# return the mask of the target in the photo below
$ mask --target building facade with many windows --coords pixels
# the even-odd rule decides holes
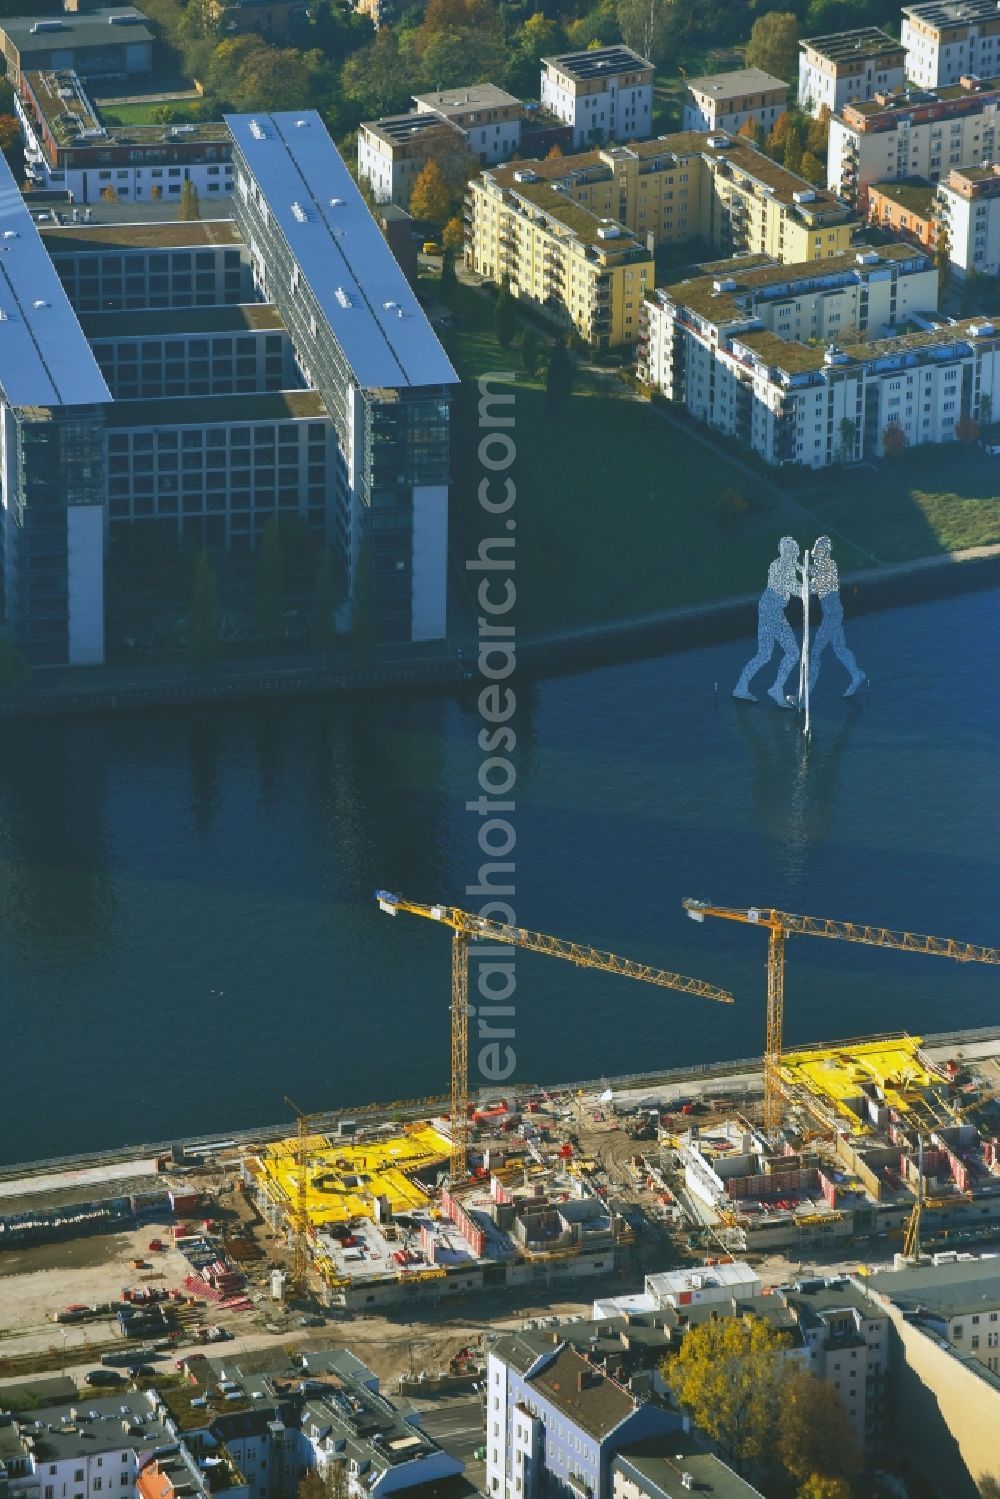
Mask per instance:
[[[466,257],[471,268],[497,282],[507,275],[516,294],[529,296],[558,326],[573,327],[585,341],[602,348],[636,341],[642,293],[653,285],[653,252],[659,246],[701,239],[723,253],[752,252],[789,263],[832,258],[846,250],[856,223],[846,205],[779,166],[741,139],[690,131],[650,141],[542,161],[512,163],[486,171],[469,184]]]
[[[24,134],[26,175],[32,187],[69,193],[71,202],[88,205],[106,197],[125,200],[179,202],[184,181],[192,181],[205,205],[232,192],[230,137],[225,124],[106,126],[75,71],[24,72],[13,103]]]
[[[947,177],[953,167],[975,166],[992,159],[996,153],[1000,79],[967,78],[963,82],[924,96],[884,95],[866,104],[851,104],[829,121],[827,180],[830,190],[863,208],[869,185],[918,177],[934,183]]]
[[[888,447],[954,441],[961,433],[961,420],[994,408],[1000,377],[1000,334],[986,318],[948,325],[933,316],[937,288],[929,259],[910,246],[888,246],[880,251],[860,251],[853,267],[846,263],[832,268],[827,284],[819,267],[749,269],[716,267],[712,275],[658,291],[646,304],[639,362],[640,377],[699,420],[737,439],[774,465],[797,464],[815,468],[882,455]],[[917,323],[917,331],[893,333],[895,327]]]
[[[446,633],[448,501],[450,477],[450,403],[457,376],[316,112],[299,114],[226,117],[234,139],[235,221],[248,250],[254,288],[262,299],[274,303],[290,335],[303,384],[321,395],[336,437],[336,490],[333,505],[352,589],[363,550],[368,554],[379,628],[386,639],[438,639]]]
[[[850,102],[870,100],[878,93],[901,88],[905,82],[905,55],[903,46],[878,27],[861,27],[853,30],[802,39],[799,44],[798,105],[816,116],[825,108],[835,114]]]
[[[615,45],[542,59],[540,86],[540,105],[557,118],[572,126],[574,148],[643,139],[650,135],[652,127],[654,70],[653,65],[625,46]]]
[[[906,53],[906,72],[909,79],[923,88],[936,89],[958,83],[963,76],[974,75],[993,77],[1000,73],[1000,15],[993,0],[925,0],[925,2],[902,7],[901,41]]]

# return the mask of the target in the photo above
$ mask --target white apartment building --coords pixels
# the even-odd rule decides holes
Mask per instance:
[[[753,122],[769,132],[787,108],[788,84],[759,69],[746,69],[689,79],[686,85],[681,128],[686,131],[713,132],[721,129],[736,135],[744,125]]]
[[[996,76],[1000,71],[1000,10],[994,0],[928,0],[924,3],[902,7],[901,41],[906,51],[906,72],[909,79],[920,86],[933,89],[957,83],[963,75]]]
[[[886,429],[899,427],[908,446],[952,441],[961,415],[993,405],[1000,388],[1000,332],[985,318],[936,327],[925,314],[937,301],[928,258],[908,245],[858,253],[855,274],[845,264],[822,266],[831,283],[823,286],[817,267],[763,269],[707,276],[658,291],[646,305],[639,361],[639,376],[698,419],[738,439],[774,465],[797,464],[816,468],[883,454]],[[903,322],[924,324],[916,331],[894,336],[890,329]]]
[[[419,115],[429,114],[448,121],[463,132],[471,152],[481,166],[492,165],[508,159],[518,151],[521,138],[522,104],[515,96],[491,83],[484,83],[413,96],[413,102]]]
[[[949,262],[962,280],[972,272],[992,276],[1000,275],[1000,165],[983,165],[979,167],[952,170],[947,180],[939,184],[937,191],[937,212],[947,234]]]
[[[407,209],[416,178],[429,160],[436,159],[446,176],[451,165],[460,171],[464,165],[471,169],[473,161],[464,134],[449,122],[435,115],[412,112],[404,115],[384,117],[376,121],[363,122],[358,128],[357,143],[358,178],[368,182],[377,203],[393,203]]]
[[[627,47],[616,45],[542,59],[539,100],[543,107],[573,128],[573,147],[579,147],[647,138],[652,133],[653,65]]]
[[[833,113],[838,113],[847,103],[872,99],[876,93],[901,88],[905,82],[904,47],[876,26],[855,29],[801,40],[797,100],[801,108],[815,115],[825,106]]]
[[[799,1288],[784,1295],[787,1306],[797,1319],[810,1372],[834,1385],[850,1417],[861,1449],[874,1443],[883,1435],[886,1398],[886,1382],[889,1371],[890,1319],[845,1277],[831,1281],[799,1282]]]
[[[828,189],[861,207],[869,184],[918,177],[935,183],[947,177],[952,168],[974,166],[992,159],[996,153],[1000,81],[971,79],[951,89],[917,100],[884,96],[869,103],[848,105],[830,120],[827,174]]]

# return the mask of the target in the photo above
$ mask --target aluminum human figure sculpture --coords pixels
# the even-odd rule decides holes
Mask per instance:
[[[747,663],[733,692],[735,698],[752,702],[757,700],[748,688],[751,680],[770,661],[776,645],[781,648],[782,655],[775,681],[768,690],[768,696],[780,707],[787,709],[791,707],[784,692],[787,679],[799,660],[799,648],[785,611],[791,596],[799,590],[798,574],[800,549],[795,539],[787,536],[780,539],[777,557],[771,562],[768,573],[768,584],[758,603],[758,647],[755,656]]]
[[[810,590],[820,601],[821,621],[812,643],[809,676],[809,689],[811,694],[819,677],[823,652],[829,646],[852,678],[843,697],[852,698],[865,680],[865,674],[859,667],[855,657],[847,645],[843,625],[843,607],[839,591],[839,577],[837,565],[832,555],[832,546],[829,537],[821,536],[815,543],[812,553],[809,577]]]

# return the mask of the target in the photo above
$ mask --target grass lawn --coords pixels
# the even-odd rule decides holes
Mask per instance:
[[[839,470],[802,481],[797,497],[828,525],[848,534],[883,562],[896,562],[948,550],[1000,543],[1000,461],[978,450],[951,444],[924,448],[892,460],[847,471]]]
[[[458,558],[474,554],[481,536],[503,534],[499,521],[490,522],[477,501],[477,486],[484,472],[475,455],[478,439],[475,381],[484,373],[513,368],[517,371],[514,437],[518,455],[512,473],[518,489],[516,570],[519,630],[536,632],[615,619],[758,589],[775,552],[776,539],[787,529],[802,531],[802,519],[792,506],[718,452],[662,421],[646,402],[635,401],[614,374],[577,370],[573,395],[565,410],[550,418],[545,409],[543,382],[521,374],[517,349],[501,351],[493,331],[492,308],[485,295],[459,286],[454,305],[462,324],[443,336],[464,383],[456,414],[455,473],[452,510]],[[749,514],[735,521],[717,514],[718,495],[735,488],[749,504]]]
[[[121,121],[122,125],[144,125],[156,123],[153,117],[157,110],[166,105],[180,117],[186,108],[197,105],[198,100],[165,100],[161,98],[154,98],[139,104],[118,104],[100,105],[102,114]]]

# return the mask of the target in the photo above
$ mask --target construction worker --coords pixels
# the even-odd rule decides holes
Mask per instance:
[[[785,683],[799,659],[799,648],[785,611],[792,593],[799,592],[799,544],[792,538],[787,536],[780,539],[777,557],[771,562],[768,573],[768,584],[758,603],[758,646],[756,654],[746,665],[733,692],[733,698],[753,702],[757,700],[749,690],[750,681],[770,661],[776,645],[780,647],[782,656],[774,683],[768,690],[768,695],[781,709],[791,708],[785,693]]]
[[[843,625],[843,607],[839,590],[839,576],[836,563],[832,556],[832,545],[828,537],[822,536],[815,541],[810,562],[809,576],[810,590],[820,600],[821,622],[811,646],[809,688],[811,694],[819,677],[822,655],[828,644],[850,675],[851,680],[844,694],[845,699],[854,696],[866,677],[858,666],[855,656],[847,646]]]

